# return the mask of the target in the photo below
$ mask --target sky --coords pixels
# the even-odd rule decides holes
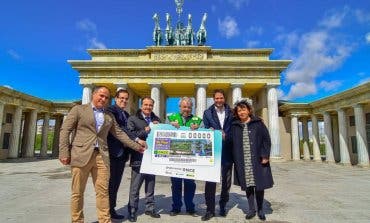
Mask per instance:
[[[282,73],[281,85],[278,90],[280,99],[295,102],[310,102],[348,89],[370,80],[370,0],[345,1],[341,0],[184,0],[182,20],[187,23],[185,18],[188,13],[192,14],[194,31],[198,30],[203,13],[209,13],[206,24],[207,34],[207,45],[215,49],[227,49],[270,48],[274,49],[270,59],[292,60],[291,65]],[[176,20],[176,6],[174,0],[106,0],[102,1],[92,0],[3,0],[0,7],[0,86],[6,86],[25,93],[48,100],[59,101],[81,100],[82,88],[79,84],[78,72],[72,69],[67,60],[91,59],[86,50],[95,48],[122,49],[141,49],[153,45],[152,36],[154,25],[152,18],[154,13],[159,13],[161,28],[165,29],[165,12],[171,13],[173,26]]]

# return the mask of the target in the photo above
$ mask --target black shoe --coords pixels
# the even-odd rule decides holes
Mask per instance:
[[[175,216],[179,214],[181,212],[177,210],[171,210],[170,212],[170,216]]]
[[[129,213],[128,221],[129,220],[131,222],[136,222],[137,220],[137,216],[135,212],[133,212]]]
[[[214,213],[210,212],[207,211],[205,215],[201,217],[202,222],[203,221],[207,221],[214,217],[216,215]]]
[[[112,219],[115,219],[119,220],[124,219],[124,215],[117,214],[115,210],[114,209],[110,211],[110,214]]]
[[[145,211],[145,215],[148,215],[152,217],[153,218],[160,218],[161,217],[160,214],[156,213],[153,209],[153,211]]]
[[[265,221],[266,219],[265,215],[263,211],[264,210],[260,210],[259,212],[258,210],[258,216],[260,220]]]
[[[186,212],[188,213],[186,214],[193,216],[194,217],[198,217],[198,216],[195,210],[191,210]]]
[[[247,213],[245,218],[247,219],[251,219],[255,217],[256,215],[255,211],[253,212],[249,212]]]
[[[219,215],[223,217],[226,217],[227,216],[227,212],[226,211],[225,206],[220,206]]]

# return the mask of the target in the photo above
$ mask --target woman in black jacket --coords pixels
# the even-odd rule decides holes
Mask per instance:
[[[233,145],[233,149],[232,149],[235,168],[235,184],[241,187],[242,191],[246,191],[247,200],[248,198],[249,209],[246,215],[246,219],[251,219],[256,215],[256,211],[254,203],[254,197],[256,194],[258,217],[262,220],[266,220],[263,208],[264,190],[273,187],[273,180],[269,160],[271,146],[271,142],[268,130],[260,118],[253,116],[253,110],[251,104],[245,100],[241,101],[236,103],[234,110],[235,119],[232,124],[231,130],[231,134]]]

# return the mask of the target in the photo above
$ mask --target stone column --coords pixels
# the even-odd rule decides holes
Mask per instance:
[[[52,153],[52,157],[58,157],[59,155],[59,139],[60,131],[63,120],[63,116],[57,116],[55,119],[54,133],[53,142]]]
[[[22,108],[17,106],[15,109],[13,121],[12,126],[12,132],[10,138],[9,147],[8,158],[18,158],[19,148],[19,143],[21,126],[22,120],[21,122],[22,116]]]
[[[303,117],[302,120],[302,126],[303,150],[303,159],[306,160],[310,160],[309,142],[309,136],[308,125],[308,121],[307,117]]]
[[[149,84],[151,88],[151,98],[155,101],[153,111],[158,117],[160,114],[160,110],[161,110],[160,106],[161,104],[160,97],[161,93],[160,92],[161,84],[159,83],[149,83]]]
[[[4,103],[0,102],[0,149],[4,148],[3,147],[3,143],[1,139],[2,137],[2,128],[3,124],[4,108]]]
[[[325,142],[326,160],[328,162],[335,162],[334,159],[333,151],[332,136],[331,118],[329,112],[324,112],[324,132]]]
[[[276,158],[281,156],[280,151],[280,135],[279,126],[278,107],[278,103],[276,86],[274,85],[268,85],[267,88],[268,115],[269,129],[271,140],[271,156]]]
[[[87,85],[84,85],[83,90],[82,100],[82,104],[87,104],[91,102],[92,97],[92,93],[93,85],[89,84],[85,84]]]
[[[25,136],[25,152],[24,157],[34,157],[34,148],[36,132],[37,116],[37,110],[31,110],[29,116],[29,120],[27,123],[28,125],[26,129],[28,129],[27,130],[23,136],[24,138]]]
[[[338,117],[336,116],[332,116],[332,125],[333,143],[333,151],[335,162],[340,162],[340,154],[339,137],[339,130]]]
[[[47,156],[48,142],[49,123],[50,116],[49,113],[45,113],[44,115],[42,131],[42,144],[40,152],[40,156],[42,157],[46,157]]]
[[[319,136],[318,120],[316,115],[312,114],[311,116],[312,128],[312,132],[313,150],[313,160],[316,161],[321,161],[320,145]]]
[[[295,160],[300,160],[300,156],[299,141],[298,123],[298,119],[297,115],[293,115],[291,116],[291,120],[292,142],[292,159]]]
[[[344,109],[341,108],[337,110],[338,114],[339,134],[339,138],[340,158],[340,163],[343,164],[351,164],[350,159],[348,148],[348,144],[347,127],[347,121]]]
[[[204,111],[206,110],[206,100],[207,100],[206,96],[206,92],[207,84],[196,84],[196,114],[197,116],[202,118],[203,116]]]
[[[242,87],[245,85],[241,84],[233,83],[231,84],[232,92],[232,104],[233,104],[237,101],[239,101],[242,97]]]
[[[356,130],[357,151],[358,155],[358,165],[363,166],[369,166],[369,157],[367,145],[366,130],[366,122],[365,115],[363,109],[363,105],[357,103],[354,107],[354,111]]]

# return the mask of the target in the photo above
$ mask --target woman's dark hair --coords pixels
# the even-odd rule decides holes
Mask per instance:
[[[233,113],[235,118],[238,119],[239,119],[237,112],[238,108],[246,108],[248,109],[250,113],[249,116],[252,116],[254,111],[253,112],[253,108],[251,104],[246,100],[240,100],[242,101],[237,101],[234,105]]]

